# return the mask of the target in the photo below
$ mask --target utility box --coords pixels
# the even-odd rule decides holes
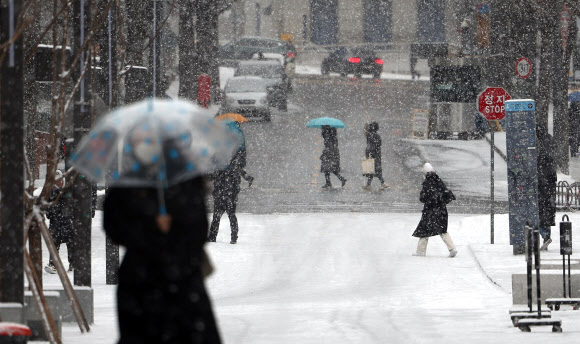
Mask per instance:
[[[505,101],[506,124],[506,137],[508,180],[509,216],[509,223],[510,243],[513,247],[514,254],[523,254],[525,250],[525,226],[528,221],[533,229],[539,223],[538,206],[537,163],[536,138],[535,107],[535,100],[527,99]]]

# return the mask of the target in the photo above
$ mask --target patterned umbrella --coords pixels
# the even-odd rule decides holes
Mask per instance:
[[[109,185],[137,187],[159,187],[163,188],[214,171],[227,165],[241,143],[240,136],[223,122],[215,119],[208,111],[191,103],[180,100],[160,100],[156,99],[141,102],[121,108],[103,117],[83,139],[76,150],[71,156],[71,164],[85,176],[95,181],[105,179]]]

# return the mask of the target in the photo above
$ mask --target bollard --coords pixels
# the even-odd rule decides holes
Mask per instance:
[[[569,217],[567,215],[563,215],[560,224],[560,254],[562,255],[563,267],[563,297],[566,298],[566,263],[565,256],[568,255],[568,297],[571,297],[571,286],[570,263],[570,256],[572,253],[572,224],[569,220]],[[566,218],[566,221],[563,219]]]

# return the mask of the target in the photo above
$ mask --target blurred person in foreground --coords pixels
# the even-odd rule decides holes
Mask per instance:
[[[120,336],[119,344],[140,343],[221,343],[211,304],[204,283],[204,277],[208,272],[208,262],[203,250],[206,241],[208,225],[205,203],[206,190],[202,176],[183,181],[164,190],[163,194],[167,215],[159,215],[159,189],[152,187],[111,187],[104,202],[103,226],[108,236],[116,243],[126,248],[126,253],[119,270],[119,283],[117,293],[117,306]],[[141,135],[136,135],[132,143],[134,158],[146,168],[160,153],[160,145]]]
[[[454,195],[435,172],[431,164],[425,163],[422,169],[425,179],[422,185],[422,190],[420,194],[420,200],[424,205],[421,219],[417,227],[412,236],[419,238],[417,249],[413,256],[425,256],[429,237],[439,235],[449,250],[449,257],[454,258],[458,252],[450,236],[447,232],[448,226],[448,213],[446,207],[447,204],[456,199]]]

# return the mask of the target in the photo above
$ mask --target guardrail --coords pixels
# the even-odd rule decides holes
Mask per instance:
[[[561,181],[557,183],[556,192],[556,207],[559,209],[563,209],[573,211],[580,209],[580,182],[575,182],[571,185],[565,181]]]

